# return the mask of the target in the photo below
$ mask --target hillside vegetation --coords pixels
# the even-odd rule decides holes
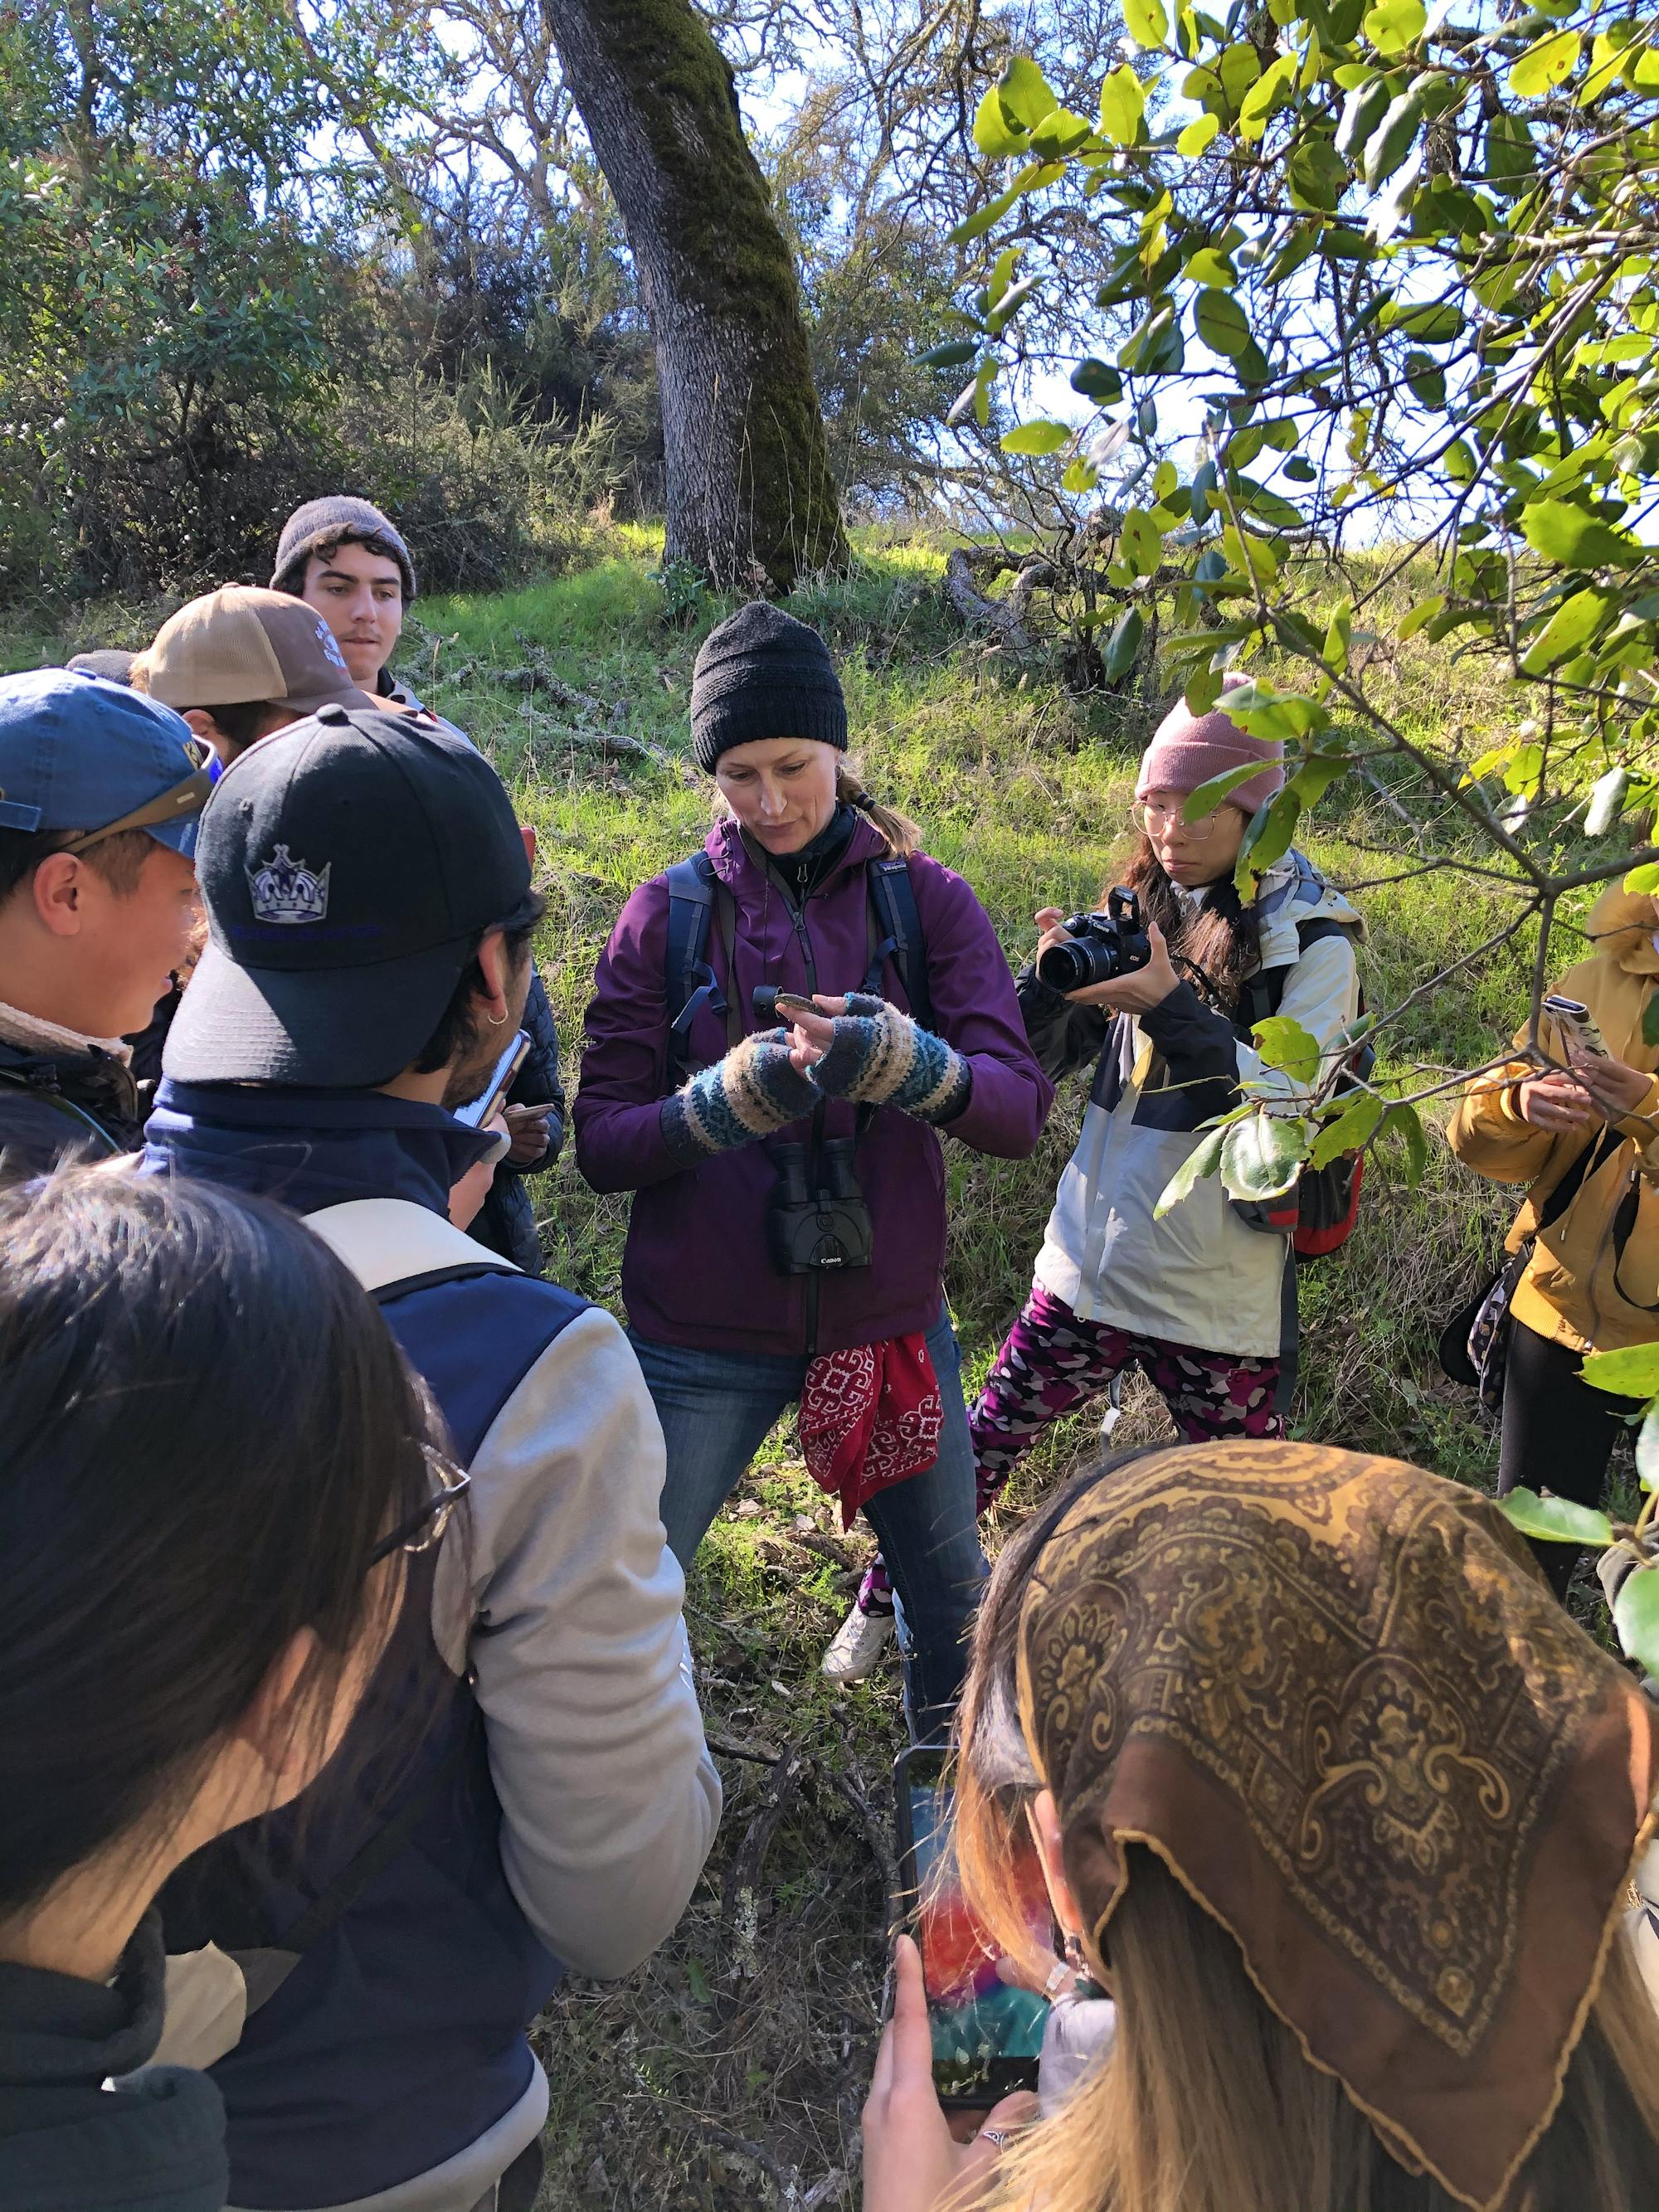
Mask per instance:
[[[857,2116],[879,2017],[886,1952],[890,1759],[901,1738],[895,1674],[838,1694],[816,1672],[867,1553],[805,1479],[781,1430],[710,1535],[690,1586],[692,1643],[728,1790],[728,1816],[715,1858],[678,1937],[629,1985],[568,1988],[545,2023],[553,2108],[547,2205],[574,2212],[708,2212],[742,2205],[854,2211]],[[538,947],[576,1087],[582,1012],[596,956],[628,891],[702,840],[709,791],[685,759],[687,696],[697,642],[731,602],[698,597],[672,622],[645,533],[621,532],[599,564],[512,593],[418,601],[399,663],[416,689],[490,753],[538,832],[550,910]],[[1157,702],[1074,696],[983,656],[940,598],[941,555],[925,543],[864,539],[854,577],[797,592],[790,610],[822,627],[841,659],[857,754],[870,787],[921,821],[930,850],[973,884],[1016,963],[1029,947],[1035,908],[1089,905],[1127,850],[1133,770]],[[1435,1331],[1495,1249],[1510,1204],[1462,1171],[1437,1136],[1420,1184],[1407,1188],[1400,1155],[1368,1167],[1360,1229],[1342,1254],[1304,1273],[1301,1432],[1409,1458],[1489,1486],[1496,1445],[1469,1404],[1437,1378]],[[1370,927],[1365,975],[1374,1002],[1395,1004],[1416,978],[1473,951],[1502,924],[1501,897],[1449,872],[1413,873],[1408,828],[1381,791],[1342,784],[1320,810],[1306,849],[1360,904]],[[1021,1298],[1083,1100],[1076,1085],[1062,1095],[1036,1158],[1014,1164],[949,1151],[952,1218],[947,1282],[971,1389]],[[1525,931],[1392,1024],[1384,1068],[1438,1070],[1475,1064],[1503,1048],[1523,1006],[1532,941]],[[1511,728],[1516,714],[1500,683],[1419,638],[1374,673],[1379,699],[1409,732],[1456,739],[1466,758]],[[569,1154],[533,1188],[555,1275],[614,1308],[627,1204],[588,1192]],[[142,642],[158,613],[103,606],[70,638],[33,631],[0,641],[13,668],[96,641]],[[1012,1491],[1004,1520],[1098,1445],[1097,1415],[1059,1424]],[[1134,1383],[1115,1443],[1164,1433],[1162,1407]]]

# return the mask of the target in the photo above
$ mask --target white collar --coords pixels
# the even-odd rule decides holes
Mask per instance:
[[[0,1001],[0,1038],[21,1048],[48,1054],[72,1052],[82,1056],[94,1052],[128,1063],[132,1049],[123,1038],[104,1038],[85,1035]]]

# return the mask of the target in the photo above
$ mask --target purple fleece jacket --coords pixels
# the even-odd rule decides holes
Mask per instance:
[[[873,1223],[873,1261],[868,1270],[780,1278],[768,1257],[765,1221],[777,1174],[766,1144],[758,1143],[684,1167],[661,1134],[660,1103],[669,1091],[665,966],[668,898],[665,878],[658,875],[629,897],[598,965],[574,1121],[579,1168],[597,1191],[635,1191],[623,1267],[622,1291],[631,1324],[643,1337],[688,1347],[783,1355],[820,1353],[931,1328],[941,1308],[946,1188],[939,1133],[898,1109],[877,1109],[855,1164]],[[1028,1044],[1008,965],[988,920],[966,882],[921,854],[908,863],[926,946],[935,1030],[970,1062],[969,1103],[944,1133],[988,1155],[1022,1158],[1034,1149],[1054,1095]],[[878,831],[861,818],[842,853],[798,915],[782,886],[750,856],[732,822],[717,823],[705,846],[736,907],[735,993],[716,909],[707,955],[726,993],[753,1027],[752,992],[761,983],[837,994],[863,984],[870,946],[866,863],[884,849]],[[693,1069],[720,1059],[728,1048],[725,1021],[704,1009],[692,1025],[687,1055]],[[838,1100],[825,1108],[825,1135],[852,1134],[857,1109]],[[883,994],[908,1011],[908,1000],[890,961]],[[809,1139],[810,1119],[778,1133],[779,1140]]]

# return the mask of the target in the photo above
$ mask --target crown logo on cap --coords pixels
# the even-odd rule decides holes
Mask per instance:
[[[326,917],[331,862],[319,872],[291,857],[286,844],[277,843],[270,858],[256,868],[246,871],[254,915],[261,921],[284,926],[318,921]]]

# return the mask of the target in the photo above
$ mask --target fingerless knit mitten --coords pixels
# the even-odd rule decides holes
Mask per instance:
[[[822,1095],[792,1064],[785,1031],[777,1030],[750,1036],[662,1103],[661,1127],[670,1150],[686,1164],[750,1144],[814,1110]]]
[[[847,1013],[834,1019],[835,1042],[811,1072],[811,1081],[822,1094],[862,1103],[892,1105],[930,1123],[944,1123],[956,1117],[966,1106],[971,1086],[971,1066],[945,1040],[926,1030],[891,1004],[865,994],[848,994]]]

